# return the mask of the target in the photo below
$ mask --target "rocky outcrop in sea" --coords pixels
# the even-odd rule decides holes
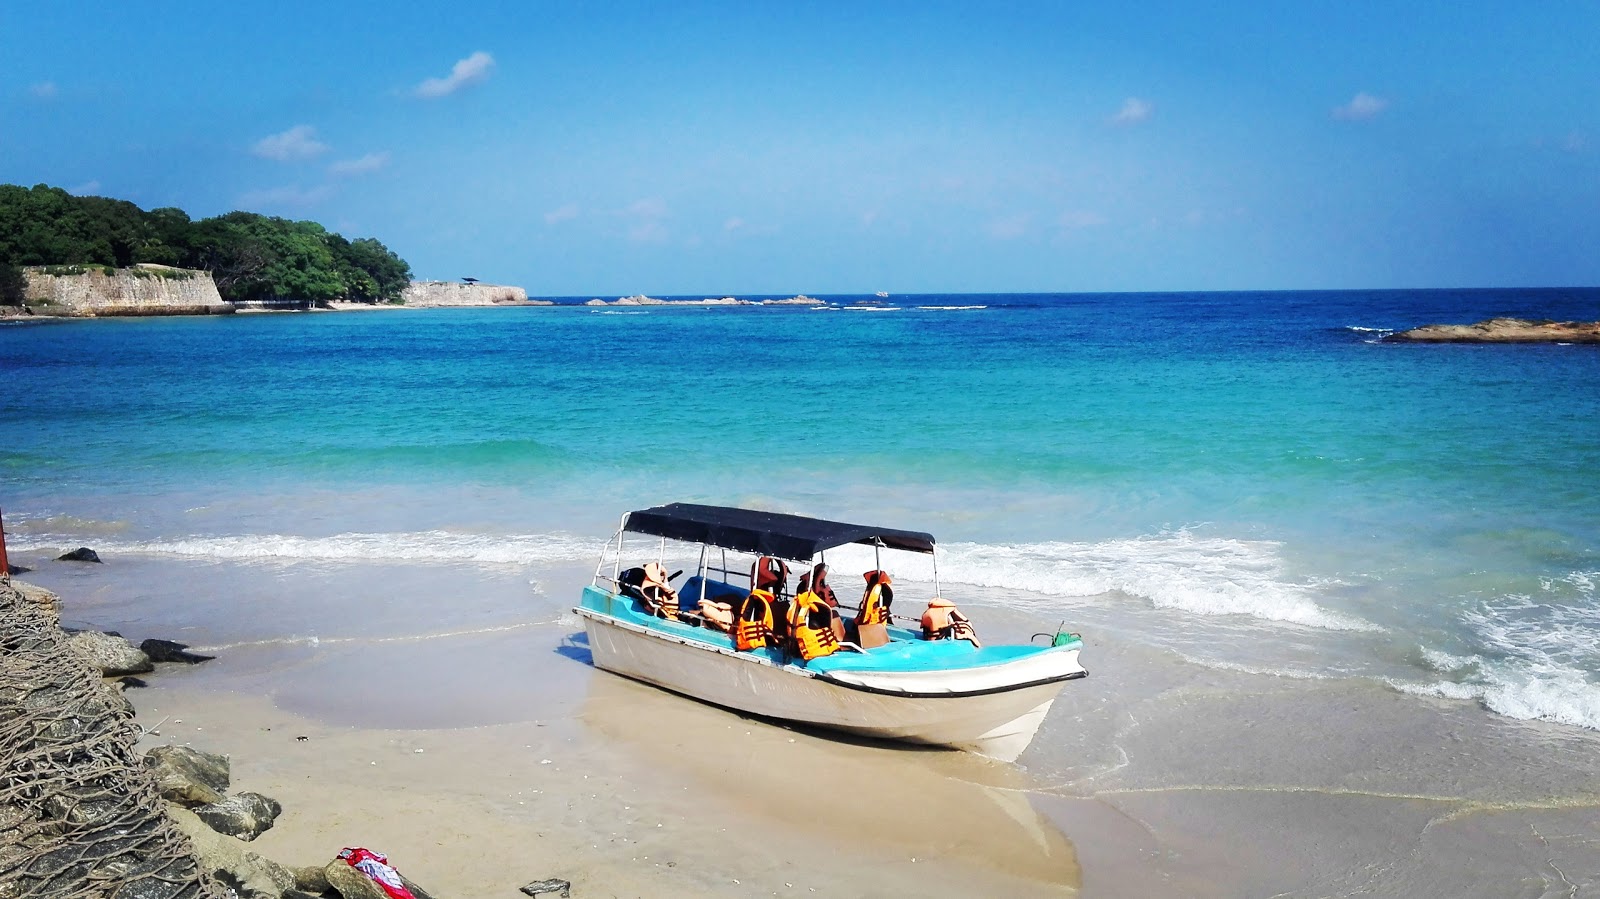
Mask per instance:
[[[1388,342],[1459,343],[1600,343],[1600,322],[1563,322],[1509,318],[1495,318],[1469,325],[1434,324],[1392,334],[1384,338]]]

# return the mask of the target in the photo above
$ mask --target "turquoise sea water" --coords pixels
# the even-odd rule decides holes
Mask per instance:
[[[676,500],[744,505],[929,530],[941,540],[944,591],[1002,618],[1114,631],[1207,664],[1298,677],[1377,678],[1402,690],[1479,702],[1502,714],[1600,729],[1600,348],[1580,346],[1401,346],[1377,342],[1384,330],[1502,315],[1600,319],[1600,289],[1548,290],[909,296],[869,309],[837,296],[831,308],[495,308],[0,325],[1,504],[14,551],[92,545],[105,554],[269,564],[361,565],[408,561],[535,568],[589,562],[624,510]]]

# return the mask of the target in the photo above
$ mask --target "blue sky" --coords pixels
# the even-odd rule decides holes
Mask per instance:
[[[320,222],[351,237],[377,236],[428,278],[474,277],[525,286],[534,295],[1185,290],[1600,285],[1600,6],[1594,3],[1005,4],[893,3],[786,4],[394,3],[93,3],[69,1],[0,5],[0,182],[51,184],[209,216],[238,208]]]

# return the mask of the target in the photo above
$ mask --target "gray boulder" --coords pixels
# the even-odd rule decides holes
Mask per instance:
[[[162,798],[186,806],[200,806],[221,802],[230,784],[231,772],[229,759],[225,756],[202,752],[186,746],[169,745],[152,748],[144,755],[143,764],[152,771]]]
[[[279,899],[296,891],[295,875],[285,867],[248,850],[241,840],[213,831],[190,810],[168,804],[168,814],[191,840],[197,861],[242,899]]]
[[[307,866],[292,869],[297,889],[313,895],[322,895],[331,889],[324,866]]]
[[[194,664],[216,658],[212,656],[187,652],[188,645],[172,641],[156,639],[147,639],[138,646],[153,662]]]
[[[344,899],[389,899],[388,894],[365,874],[347,863],[342,859],[336,858],[323,869],[323,875],[329,887]],[[431,894],[401,874],[401,880],[417,899],[435,899]]]
[[[80,631],[69,635],[69,643],[94,667],[100,670],[104,676],[112,677],[153,671],[153,665],[147,655],[120,636],[92,631]]]
[[[73,561],[82,562],[103,563],[94,550],[86,547],[80,547],[76,549],[63,554],[57,557],[55,561]]]
[[[254,792],[245,792],[193,809],[194,813],[214,830],[249,842],[272,827],[275,820],[282,812],[281,804],[269,797]]]
[[[331,887],[344,899],[389,899],[388,894],[362,872],[350,866],[343,859],[335,859],[324,868],[325,877]]]
[[[60,599],[58,595],[47,589],[31,584],[11,579],[10,586],[25,599],[34,603],[54,614],[58,614],[60,607]]]

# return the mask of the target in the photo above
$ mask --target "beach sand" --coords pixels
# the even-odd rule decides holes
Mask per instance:
[[[485,571],[460,567],[249,566],[150,559],[74,568],[47,563],[29,579],[63,593],[65,620],[216,647],[218,659],[193,668],[164,666],[131,696],[152,744],[186,743],[233,758],[233,791],[258,791],[282,801],[286,812],[251,848],[287,865],[322,864],[345,845],[381,850],[408,876],[439,896],[511,896],[520,884],[553,876],[573,881],[575,896],[1531,896],[1600,896],[1600,733],[1496,716],[1472,703],[1412,696],[1368,680],[1297,680],[1201,667],[1151,647],[1091,633],[1084,657],[1092,676],[1069,685],[1019,766],[962,754],[857,742],[743,717],[593,669],[571,603],[587,575],[575,569]]]

